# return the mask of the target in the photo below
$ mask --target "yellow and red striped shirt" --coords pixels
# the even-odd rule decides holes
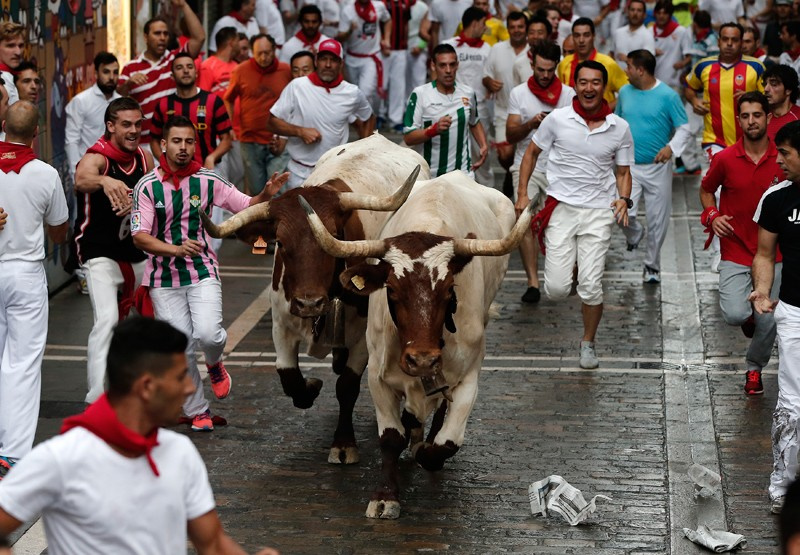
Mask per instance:
[[[743,133],[737,122],[738,109],[736,93],[755,91],[764,92],[760,77],[765,70],[764,65],[755,58],[744,56],[737,63],[730,65],[720,63],[717,56],[710,56],[700,60],[686,77],[686,84],[695,91],[703,93],[703,99],[709,107],[709,111],[704,118],[703,144],[716,144],[726,147],[735,143]]]

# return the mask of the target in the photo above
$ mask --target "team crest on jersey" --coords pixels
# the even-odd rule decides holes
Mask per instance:
[[[718,79],[717,78],[713,78],[709,81],[713,84],[717,84],[718,83]]]
[[[470,105],[470,101],[469,97],[462,97],[461,99],[464,106],[468,106]]]
[[[744,76],[740,74],[735,76],[735,81],[736,85],[742,85],[744,82]]]
[[[141,213],[138,211],[133,211],[131,214],[130,224],[131,226],[131,232],[136,232],[140,230],[141,226]]]
[[[175,110],[168,110],[166,113],[167,116],[171,116],[175,114]]]
[[[198,195],[192,195],[189,201],[190,205],[191,205],[196,208],[199,207],[200,203],[201,203],[200,198]]]
[[[205,118],[206,116],[206,106],[204,105],[198,105],[196,113],[198,118]]]

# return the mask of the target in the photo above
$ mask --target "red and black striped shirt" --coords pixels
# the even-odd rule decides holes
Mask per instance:
[[[198,147],[195,152],[195,158],[200,164],[204,163],[206,157],[217,147],[219,138],[222,134],[230,132],[232,127],[226,108],[222,99],[210,92],[199,89],[199,93],[191,98],[180,98],[175,93],[161,99],[155,108],[153,115],[151,137],[157,140],[162,139],[162,129],[167,119],[173,115],[181,115],[186,117],[195,125],[198,141]]]
[[[411,8],[416,2],[416,0],[383,0],[391,16],[391,50],[406,50],[408,46],[408,23],[411,17]]]

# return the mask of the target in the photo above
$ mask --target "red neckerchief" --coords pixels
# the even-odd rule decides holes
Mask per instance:
[[[559,100],[562,90],[562,84],[558,79],[554,77],[550,85],[546,88],[542,88],[532,75],[527,82],[528,87],[532,94],[538,98],[542,102],[551,106],[555,106]]]
[[[229,17],[230,16],[234,18],[245,27],[247,26],[249,21],[248,19],[244,19],[242,15],[238,12],[237,11],[233,11],[229,13]]]
[[[308,75],[309,80],[315,85],[319,87],[325,88],[329,94],[332,88],[336,88],[343,80],[343,76],[340,74],[332,81],[329,83],[322,81],[317,72],[313,72]]]
[[[32,160],[36,159],[36,155],[32,149],[25,145],[18,144],[2,141],[0,141],[0,170],[7,174],[11,172],[20,173],[22,167]]]
[[[200,163],[193,159],[192,159],[188,165],[173,171],[168,164],[168,162],[165,154],[162,154],[159,160],[160,168],[162,175],[162,183],[163,183],[172,179],[175,190],[179,189],[180,183],[181,180],[198,172],[203,167]]]
[[[276,56],[272,63],[266,67],[262,67],[256,62],[255,58],[250,58],[250,62],[252,67],[256,69],[260,74],[264,75],[275,72],[277,70],[279,62]]]
[[[357,14],[363,20],[368,23],[373,23],[377,21],[377,15],[376,10],[371,0],[368,0],[365,4],[360,2],[357,0],[354,3],[354,7]]]
[[[544,206],[534,217],[531,221],[531,229],[533,234],[537,237],[543,257],[546,254],[545,241],[545,230],[548,225],[555,207],[558,205],[559,201],[553,197],[548,195],[546,198]]]
[[[679,25],[676,21],[671,19],[664,28],[664,29],[659,31],[659,27],[656,25],[653,26],[654,38],[665,38],[670,36],[679,26]]]
[[[574,88],[575,86],[575,72],[578,64],[580,63],[576,52],[573,56],[573,60],[571,61],[570,76],[570,81],[569,85]],[[588,58],[588,60],[595,60],[597,54],[597,50],[593,49]]]
[[[762,48],[758,48],[753,55],[753,57],[758,58],[762,57],[762,56],[766,55],[766,51]]]
[[[695,40],[699,42],[704,40],[708,37],[712,30],[711,28],[706,28],[708,29],[701,29],[695,33]]]
[[[476,48],[480,48],[484,42],[481,37],[475,38],[469,38],[463,32],[458,35],[457,40],[457,47],[461,47],[464,43],[471,47]]]
[[[800,55],[800,48],[795,49],[791,50],[786,51],[786,52],[792,60],[793,61],[797,60],[797,59]]]
[[[311,39],[307,39],[305,34],[300,29],[295,35],[296,38],[302,42],[304,47],[308,49],[312,49],[321,36],[321,32],[317,31],[316,35]]]
[[[127,166],[134,162],[135,153],[128,152],[120,149],[110,141],[102,137],[98,141],[87,150],[87,153],[98,153],[116,162],[121,165]]]
[[[142,435],[129,429],[122,424],[104,393],[99,399],[87,407],[83,413],[66,418],[63,423],[60,431],[61,435],[76,427],[83,427],[110,445],[126,451],[134,453],[138,456],[145,455],[150,466],[157,478],[159,473],[151,454],[153,448],[159,444],[157,440],[158,428],[154,429],[146,435]]]
[[[17,74],[17,71],[11,68],[6,64],[2,62],[0,62],[0,71],[5,71],[15,75]]]
[[[588,114],[579,102],[577,97],[572,98],[572,106],[575,112],[587,122],[599,121],[605,119],[608,114],[609,116],[612,112],[607,101],[604,99],[602,102],[599,110],[593,114]]]

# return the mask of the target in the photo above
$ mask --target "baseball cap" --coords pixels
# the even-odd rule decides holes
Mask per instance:
[[[775,5],[787,5],[791,6],[793,2],[791,1],[793,0],[775,0]]]
[[[337,40],[333,39],[327,39],[320,43],[318,50],[318,54],[325,52],[331,53],[339,58],[342,58],[342,46]]]

